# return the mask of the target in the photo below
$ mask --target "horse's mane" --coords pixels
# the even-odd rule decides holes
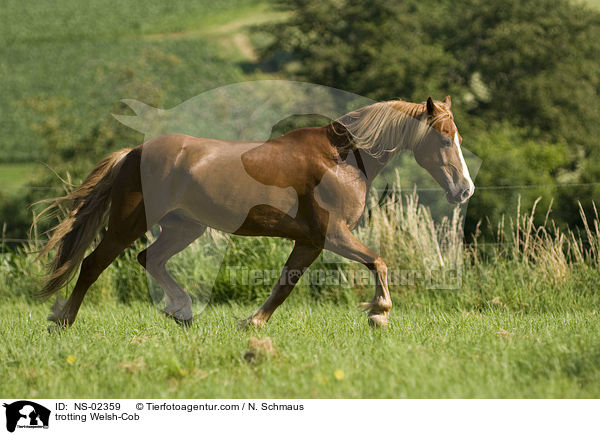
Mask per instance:
[[[377,159],[387,153],[394,152],[401,149],[412,149],[422,140],[433,124],[442,117],[450,116],[450,112],[440,104],[435,103],[438,115],[427,123],[423,116],[426,111],[425,104],[421,104],[395,100],[392,101],[380,102],[359,109],[344,115],[336,120],[332,125],[336,130],[336,124],[344,128],[346,134],[351,138],[353,146],[364,150]]]

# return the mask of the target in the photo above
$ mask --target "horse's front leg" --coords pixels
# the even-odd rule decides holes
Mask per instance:
[[[387,267],[382,258],[367,247],[351,233],[345,224],[341,224],[336,228],[328,233],[325,248],[346,258],[362,263],[373,272],[375,279],[375,294],[370,302],[361,303],[362,308],[368,311],[369,324],[372,326],[387,326],[392,303],[389,292],[387,280]]]
[[[279,279],[275,284],[269,297],[259,309],[250,317],[241,321],[240,326],[244,328],[251,326],[262,327],[269,319],[277,307],[282,304],[289,295],[305,271],[313,262],[318,256],[323,249],[310,245],[301,244],[297,242],[294,247],[282,271]]]
[[[385,327],[388,323],[389,313],[392,307],[392,303],[388,288],[387,277],[387,266],[381,257],[377,257],[369,267],[374,273],[376,283],[375,286],[375,294],[373,298],[370,302],[365,302],[360,304],[361,308],[368,312],[369,325],[373,326],[380,326]]]

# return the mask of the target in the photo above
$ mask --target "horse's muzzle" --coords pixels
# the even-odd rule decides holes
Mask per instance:
[[[454,204],[463,203],[467,201],[474,193],[474,187],[470,185],[466,187],[461,187],[454,190],[450,190],[446,191],[446,197],[449,202]]]

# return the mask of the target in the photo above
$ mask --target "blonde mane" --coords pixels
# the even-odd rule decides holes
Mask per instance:
[[[420,104],[394,100],[376,103],[359,109],[342,116],[335,121],[343,126],[352,138],[354,146],[364,150],[377,159],[388,153],[392,153],[399,150],[412,150],[418,145],[428,132],[433,124],[442,117],[451,116],[447,109],[443,111],[430,122],[426,122],[426,111],[425,104]],[[436,108],[441,108],[441,105],[436,104]]]

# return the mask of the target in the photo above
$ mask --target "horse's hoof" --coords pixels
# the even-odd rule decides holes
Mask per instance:
[[[392,307],[392,304],[390,300],[386,300],[380,297],[373,300],[369,302],[363,302],[359,304],[358,308],[363,311],[367,311],[371,313],[378,314],[382,314],[389,313]]]
[[[166,311],[163,311],[163,314],[169,318],[173,319],[178,325],[183,327],[187,327],[191,326],[193,318],[193,316],[187,319],[178,317],[174,314],[172,314]]]
[[[64,323],[62,324],[57,323],[55,324],[48,325],[47,330],[49,334],[55,334],[63,332],[68,328],[68,325]]]
[[[265,322],[261,320],[251,317],[244,319],[238,321],[238,326],[240,330],[247,330],[251,328],[252,327],[258,328],[262,328],[264,326]]]
[[[193,317],[189,319],[181,319],[174,317],[173,318],[178,325],[186,328],[191,326],[192,325]]]
[[[388,322],[389,312],[380,312],[382,313],[377,313],[369,314],[368,319],[369,326],[373,327],[374,328],[384,328],[388,326]]]

